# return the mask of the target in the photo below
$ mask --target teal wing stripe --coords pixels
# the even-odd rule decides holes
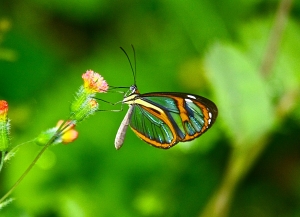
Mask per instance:
[[[176,132],[178,136],[182,139],[185,137],[185,132],[184,128],[182,124],[182,121],[180,117],[180,113],[177,106],[175,101],[172,98],[160,96],[158,97],[152,96],[150,97],[146,96],[148,97],[143,97],[143,100],[156,106],[163,110],[167,116]]]
[[[149,138],[160,143],[171,143],[172,139],[174,138],[170,129],[163,121],[146,111],[140,106],[136,104],[135,103],[132,116],[130,120],[130,126],[140,133]]]

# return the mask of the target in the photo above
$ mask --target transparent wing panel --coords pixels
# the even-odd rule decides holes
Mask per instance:
[[[173,134],[172,134],[171,130],[166,123],[165,123],[160,119],[149,112],[145,110],[140,106],[138,105],[134,105],[133,113],[130,122],[130,126],[141,134],[150,139],[160,143],[171,143],[171,142],[174,138]]]
[[[172,125],[178,136],[182,139],[185,137],[185,128],[184,128],[182,120],[180,116],[180,112],[178,108],[178,106],[176,102],[176,99],[170,97],[164,96],[146,96],[148,97],[143,97],[144,100],[158,107],[163,110],[169,119],[172,124]]]
[[[201,131],[203,127],[205,122],[202,110],[196,104],[189,100],[187,100],[185,105],[188,116],[190,121],[189,123],[193,129],[189,132],[189,135],[193,135],[193,130],[196,132],[200,132]]]

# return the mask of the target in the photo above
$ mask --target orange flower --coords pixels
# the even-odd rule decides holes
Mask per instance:
[[[39,145],[45,145],[49,142],[52,137],[56,135],[56,137],[52,144],[54,145],[55,144],[63,143],[65,144],[70,143],[77,139],[78,135],[78,132],[73,128],[75,128],[75,124],[73,122],[69,121],[65,122],[66,123],[62,126],[61,126],[64,122],[63,120],[60,120],[55,127],[49,129],[41,133],[40,134],[35,140],[35,142]],[[59,128],[59,132],[58,130]]]
[[[89,93],[95,93],[100,92],[98,93],[106,92],[108,88],[108,84],[107,83],[102,76],[95,72],[91,70],[87,70],[86,73],[83,74],[82,77],[84,81],[84,89]]]
[[[9,134],[10,125],[9,127],[9,121],[7,117],[8,109],[8,104],[6,101],[2,100],[0,100],[0,151],[6,151],[8,148],[10,143]]]
[[[1,120],[5,120],[7,118],[8,108],[8,103],[4,100],[0,100],[0,118]]]
[[[78,137],[78,132],[73,128],[75,128],[75,124],[70,122],[71,121],[67,121],[63,127],[62,128],[66,127],[62,132],[61,139],[62,143],[66,144],[75,141]],[[63,120],[59,120],[56,126],[58,129],[64,121]]]

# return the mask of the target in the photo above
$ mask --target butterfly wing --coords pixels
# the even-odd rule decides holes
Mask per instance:
[[[133,111],[130,120],[130,126],[137,136],[148,143],[156,147],[166,149],[171,147],[180,142],[188,141],[198,137],[211,127],[217,117],[218,111],[216,105],[208,99],[200,96],[182,93],[167,93],[160,92],[156,93],[148,93],[135,96],[134,102],[130,103],[133,107]]]

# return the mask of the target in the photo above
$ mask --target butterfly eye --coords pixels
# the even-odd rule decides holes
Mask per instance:
[[[131,93],[135,92],[137,88],[136,85],[131,85],[130,88]]]

